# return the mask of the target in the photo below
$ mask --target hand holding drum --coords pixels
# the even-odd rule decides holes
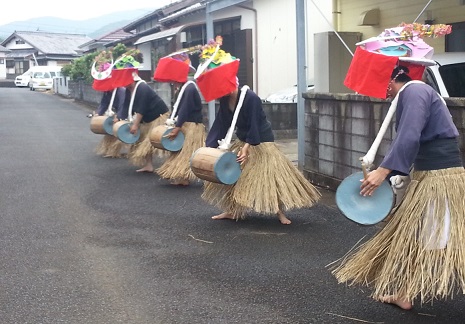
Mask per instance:
[[[336,203],[340,211],[349,219],[359,224],[366,225],[373,225],[381,221],[389,215],[391,210],[394,205],[394,193],[388,181],[385,181],[386,175],[383,175],[386,169],[380,168],[368,173],[363,166],[363,171],[355,173],[344,179],[338,187],[336,193]]]

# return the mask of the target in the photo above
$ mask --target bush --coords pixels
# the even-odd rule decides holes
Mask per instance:
[[[94,62],[98,56],[105,56],[105,53],[111,53],[114,61],[119,57],[124,54],[129,55],[133,55],[136,60],[141,63],[142,61],[142,57],[139,50],[133,49],[128,49],[124,44],[118,43],[115,47],[97,52],[87,54],[80,57],[76,59],[68,65],[63,66],[62,71],[63,75],[70,77],[70,79],[74,81],[79,80],[85,80],[85,82],[92,83],[93,79],[91,75],[91,69]]]

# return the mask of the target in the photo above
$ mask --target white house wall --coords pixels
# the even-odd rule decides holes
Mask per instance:
[[[11,50],[28,49],[33,49],[34,47],[29,44],[25,42],[24,44],[16,44],[16,41],[21,40],[21,39],[17,37],[13,37],[8,43],[4,44],[5,47]]]
[[[149,42],[147,43],[141,44],[137,46],[137,49],[139,49],[143,56],[143,60],[142,67],[139,69],[142,71],[152,71],[151,48],[151,43]]]
[[[340,13],[338,18],[339,30],[354,32],[361,32],[363,40],[378,35],[386,28],[396,26],[403,22],[412,23],[422,11],[428,2],[421,0],[410,1],[400,0],[393,0],[389,1],[379,0],[339,0],[338,3]],[[434,24],[447,24],[465,21],[465,5],[460,5],[460,0],[434,0],[429,5],[425,11],[419,18],[417,22],[424,23],[426,19],[434,18]],[[359,19],[361,14],[366,11],[374,8],[379,8],[380,12],[379,26],[358,26]],[[440,53],[445,51],[445,37],[435,38],[424,38],[426,42],[435,49],[435,53]]]
[[[263,98],[274,92],[282,89],[291,87],[297,83],[297,60],[296,37],[296,17],[295,0],[254,0],[254,6],[257,10],[258,14],[258,63],[258,82],[259,86],[258,90],[259,94]],[[331,30],[331,25],[326,22],[325,16],[332,25],[331,16],[332,8],[331,1],[325,0],[313,0],[320,10],[319,11],[311,1],[305,1],[306,5],[306,53],[307,79],[308,83],[313,83],[314,79],[314,34]],[[325,17],[320,12],[321,11]]]
[[[0,52],[0,79],[6,79],[6,54],[4,52]]]

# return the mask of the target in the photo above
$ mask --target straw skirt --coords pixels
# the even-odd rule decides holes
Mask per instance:
[[[199,148],[205,146],[206,133],[204,125],[200,123],[188,122],[184,122],[181,130],[185,137],[183,146],[179,152],[170,152],[168,157],[166,160],[156,171],[161,178],[175,180],[186,180],[190,181],[199,180],[192,171],[190,167],[190,159],[193,153]]]
[[[96,148],[95,151],[98,155],[101,155],[105,157],[118,158],[122,157],[123,156],[121,152],[124,147],[129,146],[121,142],[118,138],[114,137],[116,136],[105,134],[102,139]]]
[[[392,295],[412,302],[417,298],[422,303],[431,302],[435,299],[445,299],[452,296],[458,292],[465,293],[465,204],[463,196],[465,192],[465,171],[463,167],[456,167],[447,169],[427,171],[415,171],[402,203],[391,213],[391,217],[385,226],[371,239],[358,247],[340,260],[333,273],[340,283],[345,282],[351,285],[356,284],[373,287],[372,298],[379,299]]]
[[[243,166],[241,175],[236,183],[232,185],[224,185],[205,181],[202,197],[205,201],[233,215],[235,219],[245,218],[247,212],[255,212],[261,214],[276,214],[280,211],[284,212],[293,209],[313,206],[321,196],[317,189],[309,182],[297,168],[278,148],[274,142],[266,142],[258,145],[249,147],[249,156]],[[231,148],[232,152],[237,152],[246,143],[236,140]]]
[[[169,116],[169,112],[161,115],[153,121],[149,123],[144,123],[140,124],[140,136],[138,141],[134,144],[133,144],[129,153],[129,159],[132,164],[138,166],[145,166],[147,157],[155,154],[161,157],[166,156],[167,152],[163,150],[159,149],[153,147],[150,141],[149,135],[152,128],[160,125],[164,125]]]

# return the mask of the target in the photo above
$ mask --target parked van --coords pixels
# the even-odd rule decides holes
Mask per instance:
[[[61,71],[62,67],[58,66],[34,66],[27,71],[21,75],[15,78],[15,85],[18,87],[28,87],[32,90],[39,89],[52,89],[53,82],[53,78],[61,76]],[[37,82],[33,83],[32,79],[35,74]],[[51,78],[51,83],[49,82]]]
[[[34,90],[39,89],[52,90],[53,86],[54,79],[61,76],[61,67],[55,66],[47,66],[41,67],[33,67],[32,70],[31,78],[29,83],[29,87],[31,91],[36,91]]]
[[[431,86],[444,97],[465,97],[465,52],[447,52],[433,55],[433,60],[435,60],[437,64],[433,66],[429,66],[425,71],[424,77],[424,81]]]

